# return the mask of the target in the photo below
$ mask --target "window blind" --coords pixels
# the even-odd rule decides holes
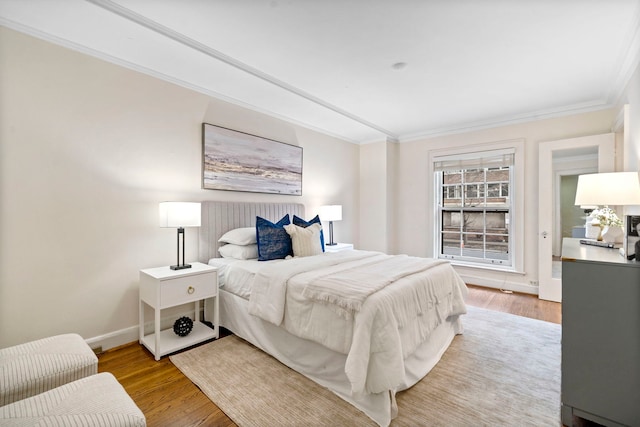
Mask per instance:
[[[479,169],[505,167],[513,166],[515,161],[515,149],[508,149],[506,150],[497,150],[477,152],[446,156],[439,157],[435,157],[433,166],[435,172],[470,169]]]

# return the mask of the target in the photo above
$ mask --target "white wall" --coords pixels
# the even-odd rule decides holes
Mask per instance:
[[[305,203],[309,218],[322,203],[342,203],[344,219],[334,225],[339,240],[358,243],[359,185],[359,147],[355,145],[184,89],[169,83],[0,27],[0,310],[0,348],[58,333],[76,332],[95,343],[107,346],[121,344],[123,336],[133,342],[138,321],[138,269],[175,263],[176,230],[158,228],[158,202],[167,200],[186,201],[219,200]],[[204,121],[304,147],[303,190],[302,197],[201,190],[201,126]],[[197,259],[197,229],[187,229],[187,261]]]

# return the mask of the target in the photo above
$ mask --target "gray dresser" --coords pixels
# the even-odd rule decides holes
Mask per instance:
[[[640,426],[640,262],[629,261],[620,255],[618,249],[608,249],[580,244],[580,239],[564,238],[562,252],[562,381],[561,392],[563,425],[572,426],[574,416],[597,422],[607,426]]]

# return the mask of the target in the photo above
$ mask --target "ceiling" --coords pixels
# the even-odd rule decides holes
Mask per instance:
[[[640,58],[640,0],[310,0],[0,0],[0,24],[159,78],[356,143],[389,140],[402,141],[612,107],[619,99]]]

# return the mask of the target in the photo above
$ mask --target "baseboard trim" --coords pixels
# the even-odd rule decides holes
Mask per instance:
[[[539,295],[539,290],[538,286],[529,285],[505,280],[500,280],[477,276],[458,273],[465,283],[497,289],[502,289],[535,295]]]
[[[139,337],[139,330],[138,325],[112,332],[85,340],[89,346],[93,349],[101,347],[103,351],[123,345],[138,341]]]
[[[102,346],[102,351],[104,351],[127,344],[139,341],[139,325],[129,327],[84,340],[92,349],[96,349]],[[161,318],[160,328],[163,330],[171,327],[178,317],[186,316],[193,318],[194,310],[171,314],[173,315]],[[145,321],[145,334],[153,330],[153,319]],[[201,317],[204,309],[201,305],[200,312]]]

